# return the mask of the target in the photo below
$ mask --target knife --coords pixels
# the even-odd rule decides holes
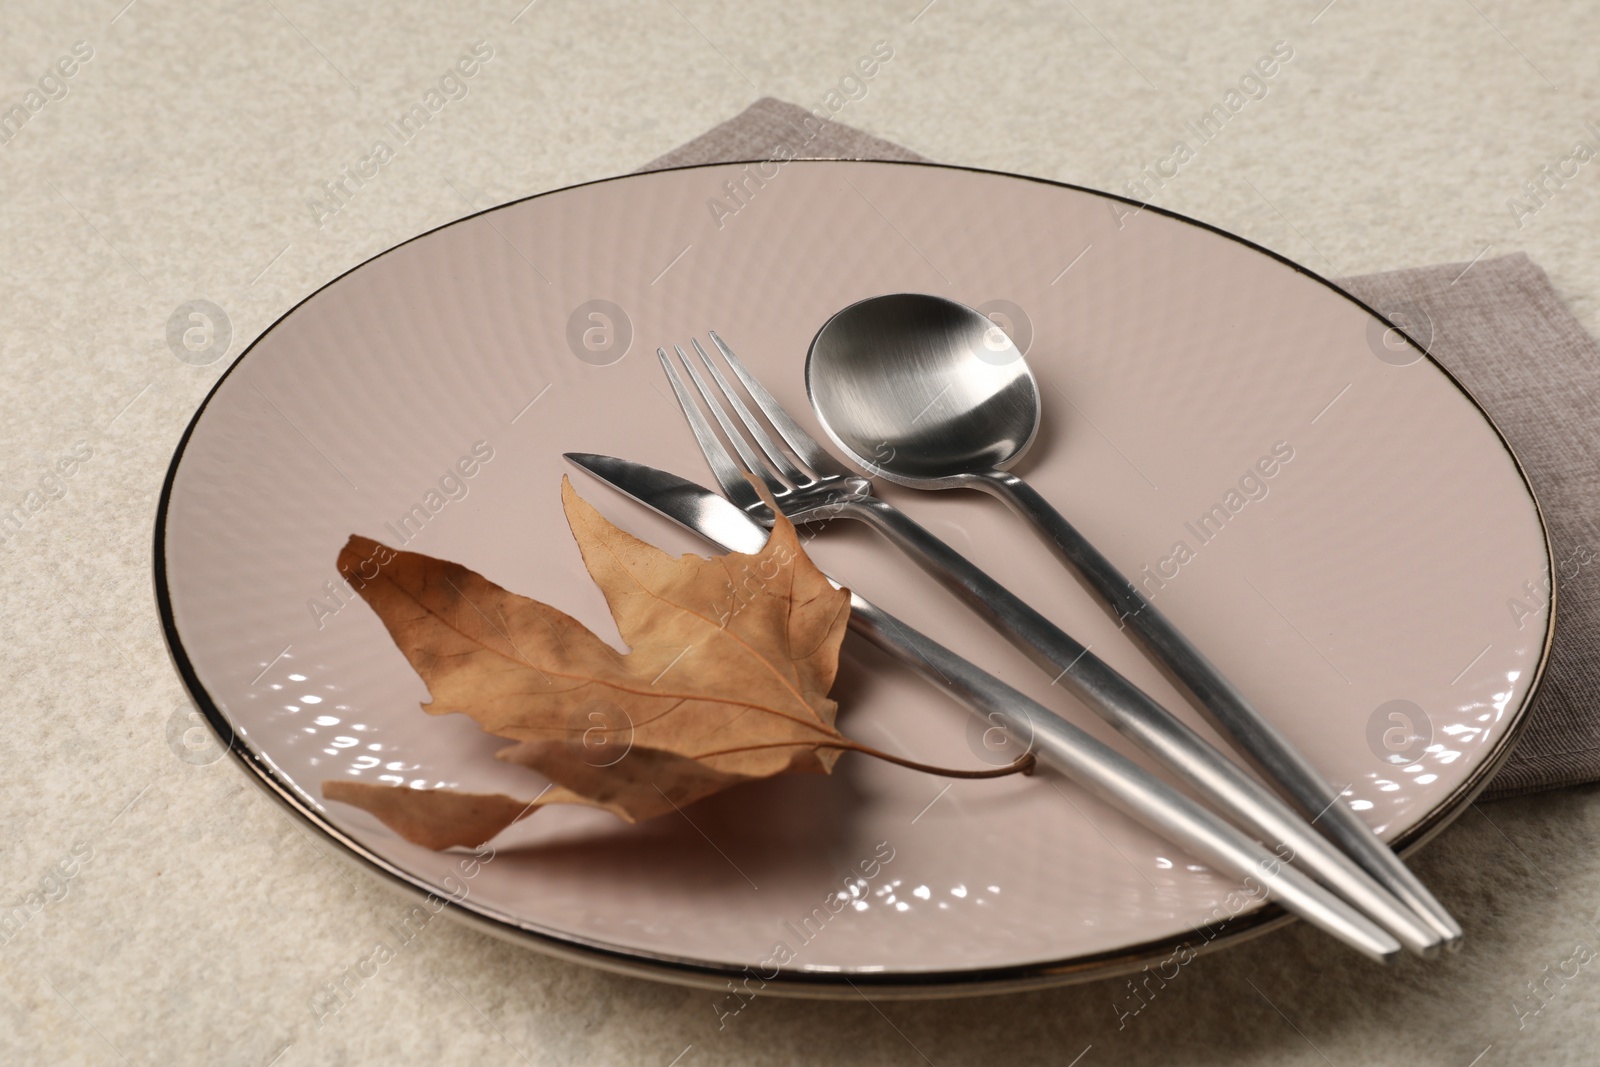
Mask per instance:
[[[1404,945],[1423,956],[1438,953],[1439,940],[1418,918],[1350,862],[1338,884],[1362,909],[1358,910],[1230,824],[1035,701],[851,591],[850,628],[985,720],[1001,724],[1017,738],[1028,738],[1036,759],[1215,869],[1234,877],[1373,959],[1390,963]],[[610,486],[728,551],[755,553],[766,543],[768,531],[725,498],[686,479],[631,461],[602,455],[573,452],[564,457]]]

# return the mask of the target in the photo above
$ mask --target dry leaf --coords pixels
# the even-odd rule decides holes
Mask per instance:
[[[430,692],[429,714],[467,713],[487,731],[516,742],[496,755],[545,775],[555,784],[532,801],[440,789],[423,791],[351,781],[324,782],[324,797],[365,808],[407,839],[431,848],[480,844],[535,808],[552,803],[591,804],[631,821],[662,814],[740,782],[791,772],[827,773],[844,750],[865,750],[835,730],[836,703],[828,697],[849,612],[848,593],[833,588],[801,550],[792,525],[781,517],[761,553],[672,557],[608,523],[563,480],[562,492],[567,518],[589,572],[603,592],[629,653],[620,653],[569,616],[545,604],[511,593],[458,564],[395,550],[353,535],[339,556],[339,569],[379,616]]]

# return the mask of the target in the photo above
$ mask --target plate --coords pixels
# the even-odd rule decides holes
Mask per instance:
[[[252,777],[355,861],[454,915],[547,952],[667,980],[802,995],[853,995],[852,986],[908,996],[1009,989],[1104,975],[1259,933],[1285,918],[1072,786],[1046,778],[949,782],[852,756],[832,775],[755,783],[636,827],[581,809],[541,811],[476,856],[411,847],[361,811],[321,801],[321,782],[347,779],[534,795],[540,780],[490,757],[499,744],[463,717],[431,718],[417,709],[428,694],[367,607],[339,587],[333,560],[351,532],[465,564],[507,588],[556,605],[620,644],[558,508],[563,450],[610,453],[710,481],[652,352],[715,328],[820,440],[804,399],[803,359],[812,334],[839,307],[887,291],[929,291],[978,307],[1010,331],[1043,383],[1044,428],[1019,472],[1052,500],[1298,743],[1387,841],[1411,847],[1458,815],[1507,754],[1544,667],[1552,614],[1546,532],[1520,467],[1490,420],[1448,374],[1374,312],[1304,269],[1207,226],[1087,190],[993,172],[915,164],[800,161],[687,168],[599,182],[525,199],[442,227],[367,261],[307,298],[264,333],[217,384],[178,446],[161,499],[155,571],[166,636],[194,702]],[[1200,717],[1021,523],[984,496],[884,488],[884,495],[973,558],[1208,736]],[[824,569],[1113,744],[1121,740],[866,529],[827,530],[809,543]],[[836,691],[850,736],[925,762],[973,766],[986,740],[959,707],[850,641]],[[708,551],[691,536],[575,471],[574,484],[616,522],[670,551]]]

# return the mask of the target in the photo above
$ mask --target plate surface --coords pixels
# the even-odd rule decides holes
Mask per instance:
[[[497,932],[601,965],[720,987],[734,974],[769,992],[851,993],[843,979],[909,995],[1065,981],[1161,958],[1203,923],[1229,916],[1213,945],[1266,928],[1280,913],[1239,903],[1228,882],[1066,783],[1040,778],[948,782],[852,756],[833,775],[756,783],[634,828],[594,811],[548,809],[501,836],[488,863],[411,847],[361,811],[320,800],[323,780],[352,779],[535,795],[543,781],[490,758],[500,744],[463,717],[431,718],[417,708],[428,694],[365,604],[339,597],[333,560],[351,532],[465,564],[511,590],[555,604],[615,643],[617,633],[565,527],[557,495],[567,449],[632,457],[707,483],[711,478],[657,368],[653,349],[716,329],[814,433],[801,373],[811,335],[838,308],[877,293],[924,290],[977,306],[1009,328],[1044,388],[1044,427],[1019,472],[1055,503],[1305,750],[1387,841],[1413,844],[1454,817],[1505,755],[1543,667],[1551,614],[1545,529],[1517,464],[1491,423],[1446,373],[1354,300],[1291,264],[1200,224],[1051,182],[931,165],[797,161],[673,170],[560,190],[458,221],[378,256],[309,297],[250,346],[198,413],[169,471],[157,539],[157,585],[170,645],[195,700],[262,784],[361,862]],[[1194,724],[1199,716],[1024,526],[988,497],[885,488],[883,492]],[[1120,747],[1109,730],[866,529],[828,529],[809,546],[818,562],[866,595]],[[930,762],[972,766],[984,740],[961,709],[851,640],[840,675],[841,727],[859,740]],[[612,520],[671,551],[708,551],[694,538],[575,471],[574,484]]]

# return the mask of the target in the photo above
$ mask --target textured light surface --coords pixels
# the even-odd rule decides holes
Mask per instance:
[[[1169,156],[1173,142],[1279,39],[1295,43],[1295,60],[1159,193],[1157,202],[1247,236],[1332,276],[1526,250],[1592,333],[1600,329],[1598,164],[1587,165],[1519,228],[1506,200],[1562,160],[1600,112],[1593,6],[1432,3],[1395,9],[1359,2],[1120,9],[1107,5],[826,5],[513,3],[386,13],[295,4],[173,6],[142,0],[132,5],[12,3],[4,13],[6,108],[80,39],[96,53],[4,149],[0,170],[5,394],[0,471],[8,510],[81,438],[94,453],[6,546],[7,624],[3,801],[9,824],[0,869],[4,903],[57,889],[48,872],[64,861],[74,876],[0,950],[0,1055],[19,1062],[436,1062],[445,1057],[514,1063],[776,1063],[806,1058],[896,1063],[1072,1062],[1093,1063],[1474,1063],[1589,1063],[1600,987],[1575,948],[1600,943],[1600,813],[1592,787],[1482,806],[1417,858],[1418,869],[1463,919],[1470,941],[1456,958],[1379,973],[1297,928],[1186,967],[1139,1012],[1123,980],[1013,998],[919,1005],[751,1003],[719,1030],[711,996],[564,965],[432,920],[320,1027],[310,998],[361,965],[411,906],[337,865],[203,743],[185,763],[183,695],[166,662],[149,587],[150,530],[161,475],[185,423],[227,361],[198,366],[175,359],[165,337],[172,310],[195,298],[217,302],[232,320],[231,356],[309,291],[386,247],[471,209],[640,166],[769,93],[815,107],[879,38],[893,42],[896,56],[838,116],[940,161],[995,167],[1113,189]],[[497,50],[468,87],[332,216],[308,206],[479,39]]]

